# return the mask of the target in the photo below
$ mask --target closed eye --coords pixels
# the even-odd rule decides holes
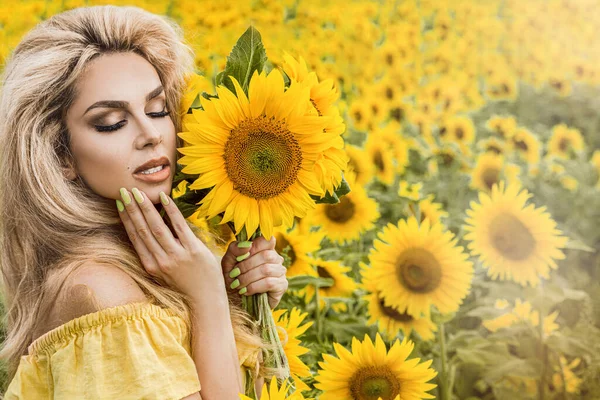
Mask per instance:
[[[119,129],[126,124],[127,120],[123,120],[113,125],[106,126],[100,125],[94,125],[95,129],[99,132],[105,132],[114,131]],[[165,117],[170,114],[170,111],[167,111],[165,106],[164,111],[153,113],[146,114],[153,118],[161,118]]]

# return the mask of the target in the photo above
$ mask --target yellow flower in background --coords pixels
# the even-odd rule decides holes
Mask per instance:
[[[402,331],[404,336],[409,337],[413,330],[420,336],[422,340],[428,341],[434,339],[437,326],[427,317],[416,318],[406,313],[399,312],[395,307],[386,304],[383,298],[377,290],[370,273],[372,269],[364,263],[360,263],[360,267],[362,286],[368,293],[362,297],[366,302],[368,306],[367,313],[368,318],[367,323],[370,325],[377,325],[379,331],[385,335],[388,340],[392,340],[397,337],[398,333]]]
[[[470,186],[475,189],[483,190],[488,192],[492,190],[493,185],[499,183],[504,164],[504,157],[488,152],[487,153],[483,153],[478,156],[475,167],[471,174],[471,181]]]
[[[491,194],[479,191],[479,202],[471,201],[467,214],[465,229],[468,233],[463,238],[470,242],[468,247],[473,255],[477,255],[488,270],[488,275],[495,279],[511,279],[520,284],[536,286],[540,282],[540,277],[548,278],[550,269],[558,268],[555,260],[565,259],[565,254],[560,250],[569,239],[561,235],[561,231],[556,228],[556,224],[545,211],[545,207],[537,207],[525,204],[532,195],[517,183],[511,183],[506,187],[503,181],[493,187]]]
[[[358,288],[358,285],[351,277],[347,275],[352,269],[351,267],[346,267],[339,261],[326,261],[318,259],[313,262],[313,264],[319,277],[324,278],[332,278],[334,282],[333,286],[319,288],[320,304],[321,308],[325,306],[325,302],[322,297],[350,297],[354,291]],[[310,302],[313,298],[315,294],[314,286],[310,285],[303,290],[306,295],[306,303]],[[345,307],[342,306],[339,310],[345,311]]]
[[[289,258],[290,265],[284,264],[287,268],[287,276],[291,277],[299,275],[307,275],[316,276],[311,264],[314,260],[311,257],[312,254],[320,249],[320,244],[323,238],[323,234],[319,232],[310,232],[301,233],[299,228],[296,225],[293,229],[289,230],[281,228],[275,228],[274,233],[276,241],[275,249],[279,255],[283,255],[286,251]]]
[[[337,343],[333,344],[336,355],[323,354],[324,362],[319,362],[320,370],[315,378],[317,382],[314,387],[324,391],[319,400],[361,399],[410,400],[429,399],[435,397],[427,392],[435,388],[435,384],[427,383],[437,375],[436,371],[430,368],[431,360],[419,363],[420,359],[407,359],[414,348],[414,343],[405,339],[401,342],[397,339],[388,351],[380,335],[376,334],[375,345],[367,334],[361,342],[355,336],[352,340],[352,352]]]
[[[340,202],[335,204],[317,204],[316,208],[308,214],[307,218],[313,226],[321,226],[320,231],[332,241],[340,244],[349,243],[355,240],[359,239],[360,235],[369,230],[373,229],[380,216],[377,202],[373,199],[369,198],[364,188],[355,183],[355,174],[351,172],[345,175],[347,180],[351,188],[351,192],[340,198]]]
[[[529,302],[516,299],[514,308],[509,311],[508,312],[490,320],[485,320],[481,323],[485,328],[492,332],[512,326],[518,323],[527,323],[534,327],[539,327],[539,312],[536,310],[532,310],[532,306]],[[543,327],[544,335],[547,336],[559,329],[559,325],[555,322],[558,315],[558,310],[546,316],[543,320]],[[502,303],[503,307],[499,307],[496,303],[496,308],[502,309],[507,308],[509,304],[505,299]]]
[[[518,94],[518,88],[517,83],[515,77],[511,76],[508,74],[499,74],[498,76],[494,77],[488,79],[487,84],[487,94],[490,99],[495,100],[515,100]]]
[[[493,132],[506,140],[511,138],[515,133],[517,129],[517,122],[515,118],[511,116],[504,116],[494,115],[486,122],[486,126]]]
[[[381,182],[387,185],[392,185],[396,176],[396,169],[394,161],[394,154],[393,152],[382,139],[381,137],[375,134],[370,134],[367,139],[364,145],[364,149],[368,156],[370,161],[370,169],[372,174]]]
[[[566,189],[572,192],[574,192],[578,189],[579,185],[579,182],[574,178],[570,176],[560,176],[559,180],[562,186]]]
[[[575,358],[569,363],[565,357],[561,355],[559,358],[560,366],[554,368],[558,370],[558,372],[554,373],[552,377],[552,383],[559,392],[564,389],[567,393],[580,394],[580,387],[583,380],[572,371],[581,364],[581,358]]]
[[[434,306],[443,314],[456,311],[469,290],[473,273],[473,267],[462,247],[457,246],[457,240],[450,231],[446,231],[441,223],[432,223],[427,218],[420,225],[413,216],[399,221],[397,226],[390,223],[382,229],[369,254],[371,269],[370,273],[377,288],[388,304],[415,317],[430,316],[430,306]]]
[[[314,164],[333,138],[339,134],[327,134],[322,131],[330,122],[329,117],[306,115],[309,104],[309,87],[294,82],[285,90],[283,77],[277,69],[268,74],[255,72],[250,81],[248,98],[235,79],[231,79],[236,89],[236,95],[224,87],[217,87],[218,99],[200,99],[204,110],[193,110],[193,116],[196,122],[186,122],[185,126],[190,131],[177,134],[192,145],[177,149],[184,155],[178,162],[184,166],[182,173],[200,174],[199,178],[190,185],[190,189],[213,188],[201,201],[200,213],[210,218],[224,211],[223,223],[234,221],[237,236],[244,225],[249,238],[259,226],[265,237],[272,237],[274,226],[291,227],[295,216],[302,217],[315,205],[310,195],[323,196],[324,192],[314,172]]]
[[[541,145],[539,140],[535,134],[524,128],[518,128],[509,143],[512,150],[513,150],[526,161],[531,165],[534,165],[538,163],[540,159],[540,149]]]
[[[481,139],[477,141],[477,147],[481,149],[483,152],[487,152],[492,153],[498,155],[503,155],[506,150],[506,144],[507,143],[493,136],[485,139]]]
[[[548,149],[548,156],[554,156],[565,159],[571,158],[571,152],[579,152],[583,150],[585,145],[583,137],[578,129],[568,127],[564,124],[560,124],[553,127],[552,131],[552,135],[549,140],[547,145]]]
[[[310,369],[299,357],[309,352],[308,348],[301,346],[301,341],[299,337],[304,334],[309,327],[313,325],[314,321],[310,321],[302,325],[302,323],[308,314],[302,312],[295,307],[288,311],[284,309],[272,311],[273,317],[279,330],[279,337],[281,342],[289,364],[291,376],[294,380],[297,391],[300,392],[311,389],[299,377],[307,377],[311,376]]]
[[[179,183],[176,187],[172,189],[171,198],[175,199],[181,196],[186,193],[187,189],[187,181],[184,180]]]
[[[305,398],[301,395],[300,391],[297,391],[291,395],[287,395],[290,385],[287,380],[282,383],[281,387],[278,387],[277,379],[271,379],[270,383],[269,385],[266,381],[263,385],[261,395],[259,400],[313,400],[311,399]],[[240,400],[251,400],[253,399],[239,392]]]
[[[419,209],[420,215],[420,221],[418,222],[423,222],[426,218],[429,219],[432,224],[436,223],[441,222],[442,218],[448,218],[448,213],[443,210],[443,205],[439,203],[433,201],[435,197],[432,193],[425,198],[418,202]],[[412,216],[417,217],[416,212],[416,206],[413,204],[408,204],[408,213]]]
[[[344,147],[348,158],[348,171],[351,171],[355,173],[355,184],[363,186],[369,183],[373,177],[373,171],[369,155],[361,148],[352,145],[348,145]],[[355,188],[351,187],[352,191]]]
[[[412,184],[406,181],[402,180],[399,184],[398,196],[403,197],[416,201],[421,197],[422,182]]]

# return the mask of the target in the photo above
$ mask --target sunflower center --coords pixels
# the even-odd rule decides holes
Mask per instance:
[[[482,179],[486,187],[490,190],[492,189],[493,185],[497,183],[499,178],[500,172],[498,169],[492,168],[487,168],[483,171],[482,178]]]
[[[302,153],[300,145],[292,133],[285,126],[285,122],[262,116],[257,118],[244,120],[231,132],[225,147],[225,169],[234,186],[234,189],[246,196],[256,199],[268,199],[279,195],[295,182],[302,163]]]
[[[508,214],[499,214],[490,222],[490,239],[493,246],[505,257],[512,260],[522,260],[526,259],[534,252],[536,245],[535,239],[528,228],[515,216]]]
[[[561,151],[564,152],[569,148],[569,140],[565,138],[562,138],[559,143],[559,146],[558,146]]]
[[[400,392],[400,384],[399,380],[390,369],[384,366],[367,366],[360,369],[354,374],[350,380],[350,392],[353,400],[377,400],[380,398],[383,400],[393,400]]]
[[[528,147],[526,142],[521,140],[518,140],[514,142],[514,143],[517,148],[521,150],[526,151],[528,150]]]
[[[321,266],[317,266],[317,272],[320,278],[329,278],[334,279],[333,277],[325,268]]]
[[[401,313],[393,307],[386,306],[383,299],[379,299],[379,304],[381,312],[385,315],[397,321],[405,322],[409,322],[413,320],[412,316],[406,313]]]
[[[276,233],[276,242],[275,249],[279,255],[284,253],[284,249],[289,246],[289,251],[288,249],[287,255],[290,259],[290,265],[293,265],[297,257],[293,247],[286,238],[282,235],[278,233],[277,235]]]
[[[337,204],[327,204],[325,207],[325,214],[328,219],[336,223],[344,223],[350,220],[354,216],[356,207],[354,203],[344,195]]]
[[[419,293],[428,293],[434,290],[439,286],[442,276],[442,269],[437,259],[428,251],[418,248],[412,248],[401,253],[396,262],[396,269],[397,275],[402,285],[409,291]]]
[[[374,152],[373,157],[373,162],[379,172],[386,170],[385,169],[385,164],[384,166],[383,156],[380,150],[379,149]]]
[[[463,129],[460,127],[458,127],[455,132],[456,138],[460,140],[464,138],[465,133]]]

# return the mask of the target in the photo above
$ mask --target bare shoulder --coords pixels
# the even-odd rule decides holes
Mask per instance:
[[[66,279],[56,301],[51,310],[42,329],[43,333],[69,321],[84,315],[99,311],[103,309],[127,304],[146,301],[147,297],[136,282],[126,273],[117,267],[94,263],[88,263],[78,268]]]

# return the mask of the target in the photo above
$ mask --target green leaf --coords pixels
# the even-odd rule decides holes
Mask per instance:
[[[595,253],[597,250],[576,239],[570,239],[566,244],[564,247],[565,249],[569,249],[585,251],[586,252]]]
[[[320,288],[321,287],[329,287],[333,286],[334,282],[333,278],[324,278],[316,277],[305,275],[301,275],[299,276],[295,276],[288,279],[288,288],[293,290],[302,289],[309,285],[314,285],[318,284]]]
[[[173,180],[172,185],[175,188],[178,184],[184,180],[188,181],[188,183],[191,183],[196,180],[199,176],[199,174],[186,174],[181,171],[185,167],[177,162],[176,167],[176,173]]]
[[[173,200],[181,212],[184,218],[187,218],[197,211],[199,207],[198,203],[206,196],[211,189],[203,189],[201,190],[189,190],[182,195],[174,199]]]
[[[340,202],[339,198],[349,193],[350,193],[351,189],[348,184],[344,177],[342,177],[342,180],[339,186],[335,189],[333,193],[326,192],[325,196],[320,198],[311,194],[311,198],[315,201],[316,204],[336,204]]]
[[[240,84],[245,93],[248,94],[249,83],[252,75],[255,71],[262,72],[267,58],[266,52],[262,43],[260,33],[251,25],[242,36],[238,40],[227,59],[225,70],[221,73],[217,75],[217,79],[231,91],[235,94],[235,88],[232,81],[229,77],[234,77]]]

